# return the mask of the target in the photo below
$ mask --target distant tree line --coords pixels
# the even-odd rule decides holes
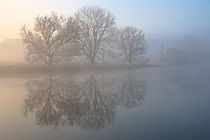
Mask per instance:
[[[139,63],[140,56],[146,52],[147,45],[144,34],[141,30],[135,27],[131,26],[127,26],[122,28],[118,28],[115,23],[115,16],[110,12],[105,9],[98,7],[83,7],[73,14],[75,15],[65,18],[54,13],[48,16],[39,16],[35,18],[34,23],[34,29],[32,30],[27,29],[25,25],[21,27],[21,36],[23,41],[26,46],[25,57],[28,62],[34,64],[44,64],[50,66],[57,64],[66,64],[70,63],[75,56],[85,56],[86,60],[92,65],[105,57],[114,55],[121,56],[124,60],[122,61],[130,64],[135,63]]]
[[[178,39],[177,43],[175,47],[169,47],[165,49],[163,44],[160,50],[160,56],[161,64],[166,65],[176,65],[193,64],[197,64],[206,63],[208,59],[208,55],[207,53],[208,51],[202,43],[196,36],[192,35],[188,34],[190,35],[186,35],[179,40]]]

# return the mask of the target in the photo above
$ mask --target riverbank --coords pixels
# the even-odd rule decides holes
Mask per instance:
[[[146,64],[142,65],[138,64],[103,64],[105,65],[99,64],[82,64],[84,65],[78,64],[79,65],[73,64],[75,65],[60,65],[49,67],[41,65],[20,65],[0,66],[0,76],[3,75],[17,75],[22,74],[20,75],[29,74],[33,74],[56,73],[61,73],[66,72],[64,73],[71,72],[78,72],[93,71],[97,72],[98,71],[102,71],[123,70],[139,68],[152,67],[159,67],[162,65],[154,64]]]

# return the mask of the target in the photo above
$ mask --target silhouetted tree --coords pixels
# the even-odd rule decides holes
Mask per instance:
[[[66,20],[62,17],[55,14],[53,14],[49,16],[39,17],[41,16],[36,17],[34,23],[34,31],[31,31],[26,28],[26,26],[22,26],[21,31],[22,41],[23,39],[24,44],[26,44],[26,58],[28,62],[32,63],[36,63],[45,64],[51,66],[56,63],[60,63],[64,60],[68,58],[69,59],[74,54],[72,53],[68,53],[73,51],[71,45],[78,35],[78,28],[76,28],[77,25],[73,18],[69,18],[68,22],[66,24]]]
[[[125,59],[125,61],[126,61],[130,64],[134,62],[138,62],[138,56],[144,54],[147,46],[146,42],[145,37],[142,31],[136,28],[131,26],[128,26],[121,29],[119,35],[119,43],[121,48],[122,48]]]
[[[80,36],[78,44],[82,52],[89,60],[91,64],[96,62],[95,61],[96,57],[103,43],[110,38],[113,33],[114,29],[115,22],[115,18],[111,13],[104,9],[97,7],[83,7],[76,12],[75,17],[77,20],[79,27],[80,31],[79,32]]]

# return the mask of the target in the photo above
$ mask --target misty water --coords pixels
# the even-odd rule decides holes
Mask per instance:
[[[149,68],[143,68],[128,70],[117,71],[89,72],[74,73],[37,75],[29,76],[5,76],[0,78],[0,140],[35,140],[39,139],[48,140],[81,140],[86,139],[95,140],[108,140],[113,139],[118,140],[148,140],[167,139],[174,140],[199,139],[206,140],[210,139],[210,74],[209,76],[210,67],[206,66],[192,66],[181,66]]]

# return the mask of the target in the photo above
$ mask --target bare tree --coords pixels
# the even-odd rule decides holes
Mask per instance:
[[[96,62],[95,61],[96,57],[102,45],[102,43],[110,38],[113,32],[114,27],[115,23],[115,18],[111,13],[104,9],[97,7],[83,7],[76,12],[75,17],[77,20],[78,24],[80,28],[80,35],[79,44],[78,44],[82,52],[89,60],[91,64]]]
[[[63,59],[70,58],[70,53],[72,50],[71,44],[77,37],[78,32],[75,30],[77,30],[76,25],[77,25],[73,18],[69,18],[68,22],[62,17],[55,14],[51,14],[50,16],[46,16],[42,17],[39,16],[35,18],[34,31],[31,31],[26,28],[26,26],[22,26],[21,30],[21,34],[23,42],[26,44],[26,53],[25,53],[27,61],[31,63],[35,63],[44,64],[51,66],[56,63],[60,63]]]
[[[125,57],[125,61],[128,61],[129,65],[130,64],[134,62],[138,62],[138,59],[137,59],[139,55],[144,54],[147,46],[146,42],[145,37],[142,31],[136,28],[131,26],[126,26],[128,27],[125,27],[120,30],[119,41],[120,46],[123,51],[123,53]]]

